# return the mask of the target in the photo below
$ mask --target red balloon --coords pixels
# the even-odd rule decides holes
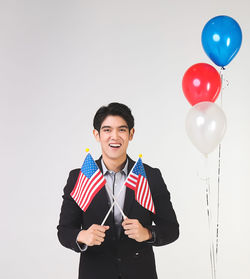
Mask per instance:
[[[192,106],[198,103],[206,101],[215,102],[220,92],[221,88],[221,79],[219,74],[217,70],[212,66],[206,63],[198,63],[190,67],[185,73],[183,77],[182,83],[182,87],[184,94],[186,98]]]

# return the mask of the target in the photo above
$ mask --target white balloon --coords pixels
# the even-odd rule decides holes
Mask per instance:
[[[219,106],[214,103],[210,102],[200,102],[192,107],[188,113],[186,119],[186,131],[191,141],[199,151],[205,155],[205,156],[213,151],[218,145],[221,141],[225,133],[226,129],[226,117],[223,111]]]

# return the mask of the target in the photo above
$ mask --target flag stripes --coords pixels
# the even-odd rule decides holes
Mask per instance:
[[[144,176],[139,175],[135,194],[136,196],[136,200],[145,208],[154,213],[155,213],[155,210],[149,186],[147,180]]]
[[[106,181],[103,175],[95,163],[91,155],[89,153],[86,157],[82,167],[79,173],[78,178],[73,190],[70,195],[75,201],[78,205],[85,212],[92,201],[95,196],[99,191],[106,183]]]
[[[143,165],[141,159],[138,159],[137,163],[135,165],[127,178],[125,182],[125,186],[135,191],[135,198],[137,202],[145,208],[154,213],[155,213],[155,209],[152,197],[148,183]]]
[[[129,187],[130,189],[135,190],[137,183],[138,175],[131,173],[127,178],[125,182],[125,186]]]

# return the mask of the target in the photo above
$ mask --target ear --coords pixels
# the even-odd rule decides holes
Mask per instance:
[[[130,131],[129,137],[129,141],[131,141],[133,138],[135,131],[135,130],[133,127]]]
[[[95,129],[93,130],[93,134],[96,140],[99,142],[100,140],[99,132]]]

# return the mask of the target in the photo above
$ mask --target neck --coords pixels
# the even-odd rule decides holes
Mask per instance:
[[[103,159],[102,157],[104,163],[108,170],[116,172],[119,172],[124,166],[126,162],[127,157],[125,153],[125,156],[121,158],[117,159],[112,159],[108,158],[104,155],[103,154]]]

